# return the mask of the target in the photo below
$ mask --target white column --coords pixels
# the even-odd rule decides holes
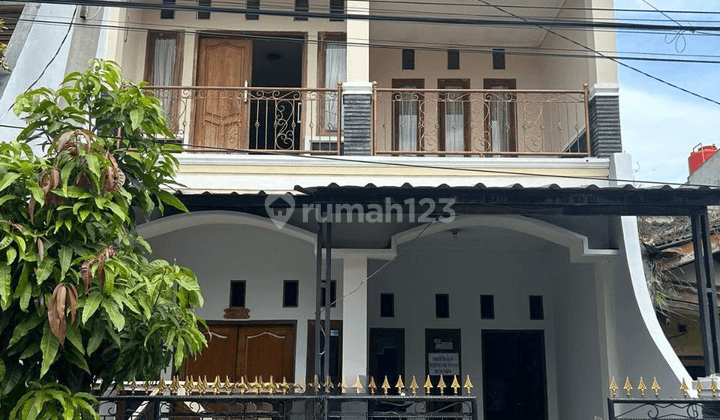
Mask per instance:
[[[367,334],[367,280],[367,256],[345,256],[343,260],[343,292],[346,296],[343,300],[343,311],[342,376],[346,379],[348,387],[352,387],[356,377],[360,375],[361,381],[365,385],[365,377],[367,370],[367,353],[368,349]]]
[[[361,20],[349,19],[346,24],[347,32],[347,82],[369,82],[369,20]],[[370,3],[366,0],[349,0],[347,3],[347,13],[358,15],[369,15],[370,11]]]

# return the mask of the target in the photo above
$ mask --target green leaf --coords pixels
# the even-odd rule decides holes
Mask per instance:
[[[10,200],[17,198],[15,195],[8,194],[1,197],[0,198],[0,205],[1,205]]]
[[[36,279],[38,284],[40,284],[48,278],[52,274],[56,261],[55,259],[46,255],[42,261],[39,265],[37,273],[37,277]]]
[[[61,277],[64,277],[71,264],[73,252],[71,247],[63,245],[59,249],[58,255],[60,260],[61,270]]]
[[[105,311],[109,317],[113,325],[117,331],[121,331],[124,327],[125,323],[125,318],[119,311],[115,302],[107,300],[104,300],[102,306]]]
[[[2,390],[0,391],[0,395],[6,395],[10,393],[14,389],[17,384],[19,384],[22,378],[22,372],[20,367],[16,365],[11,365],[9,372],[6,372],[2,382],[0,384],[3,384]]]
[[[8,309],[10,305],[12,297],[11,278],[10,267],[7,262],[0,262],[0,306],[3,311]]]
[[[44,205],[44,198],[45,196],[43,190],[38,186],[30,186],[29,188],[33,198],[34,198],[36,202],[42,206]]]
[[[82,323],[86,325],[91,316],[95,313],[103,299],[102,294],[97,291],[92,291],[88,297],[85,301],[83,308],[82,317]]]
[[[6,368],[4,363],[2,359],[0,359],[0,382],[1,384],[6,372]]]
[[[90,356],[99,347],[103,340],[104,336],[104,328],[94,328],[91,336],[87,346],[87,356]]]
[[[25,312],[27,312],[32,295],[32,287],[29,282],[30,268],[30,264],[24,264],[24,266],[20,276],[18,284],[20,285],[24,284],[28,285],[22,291],[20,295],[20,309]]]
[[[28,358],[40,351],[40,343],[36,341],[33,342],[33,343],[24,350],[23,351],[19,357],[19,359],[23,360]]]
[[[7,346],[9,348],[17,343],[31,331],[41,324],[45,318],[38,316],[33,316],[24,319],[14,330],[13,335],[10,340]]]
[[[5,235],[0,241],[0,249],[3,249],[8,246],[12,243],[13,238],[14,237],[9,234],[5,233]]]
[[[182,202],[175,196],[166,191],[160,191],[158,194],[158,198],[163,202],[167,204],[176,208],[177,209],[187,213],[189,211]]]
[[[132,130],[136,130],[140,125],[142,121],[144,110],[141,108],[135,108],[130,111],[131,126]]]
[[[115,203],[111,201],[107,201],[109,202],[106,202],[106,206],[110,208],[113,213],[119,217],[124,220],[127,216],[121,207]]]
[[[73,323],[75,324],[68,323],[66,331],[66,337],[71,344],[82,354],[85,354],[85,350],[82,341],[82,336],[79,328],[78,323]]]
[[[41,343],[41,348],[43,357],[40,374],[40,379],[47,373],[54,361],[57,355],[60,344],[59,341],[52,332],[49,326],[49,323],[45,323]]]
[[[18,179],[21,175],[20,173],[8,172],[0,180],[0,191],[4,190],[6,188],[11,185],[14,181]]]
[[[17,251],[16,249],[11,247],[6,251],[7,260],[8,264],[12,264],[17,256]]]
[[[89,367],[85,358],[81,356],[76,353],[77,350],[73,348],[68,351],[64,351],[64,358],[74,365],[88,373],[90,373]]]
[[[93,154],[87,154],[84,156],[88,166],[88,169],[99,179],[101,178],[100,167],[97,157]]]

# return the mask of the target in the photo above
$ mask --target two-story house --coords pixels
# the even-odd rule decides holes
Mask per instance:
[[[269,377],[307,383],[316,373],[316,311],[330,311],[331,330],[319,329],[329,340],[329,373],[335,382],[369,378],[408,381],[471,376],[483,418],[591,419],[607,417],[607,387],[612,377],[656,377],[668,390],[688,375],[658,325],[645,283],[636,226],[624,204],[649,197],[645,191],[619,188],[632,177],[629,156],[621,153],[616,63],[593,56],[578,45],[605,52],[616,50],[613,30],[549,25],[564,21],[613,21],[612,0],[505,1],[501,7],[473,0],[457,0],[447,4],[430,1],[302,0],[249,0],[237,2],[166,0],[161,3],[128,2],[119,7],[26,5],[26,22],[37,21],[10,47],[23,44],[0,104],[2,110],[38,76],[39,49],[60,51],[40,83],[56,86],[63,72],[96,55],[119,62],[130,80],[147,80],[163,103],[173,132],[188,148],[180,158],[181,196],[192,212],[151,220],[137,228],[154,247],[155,255],[191,267],[199,277],[206,303],[200,313],[212,328],[212,338],[201,356],[188,362],[181,375]],[[649,199],[658,208],[684,205],[690,193],[663,190]],[[294,208],[278,210],[274,194],[292,193]],[[323,223],[316,206],[333,211],[332,224]],[[74,26],[43,24],[49,15]],[[331,280],[320,300],[317,279]],[[581,206],[602,201],[593,211]]]

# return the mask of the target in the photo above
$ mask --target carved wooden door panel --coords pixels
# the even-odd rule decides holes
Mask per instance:
[[[234,369],[232,367],[236,365],[237,331],[237,326],[233,325],[209,325],[211,334],[205,334],[209,345],[196,357],[189,357],[186,363],[184,370],[183,379],[187,376],[192,375],[196,380],[205,376],[211,382],[217,375],[224,380],[227,375],[233,382],[240,379],[236,378]]]
[[[200,89],[195,97],[195,117],[192,144],[206,151],[211,151],[215,148],[248,149],[249,119],[248,93],[237,90],[204,90]],[[242,39],[199,37],[196,86],[239,87],[248,86],[251,71],[252,41]]]
[[[238,348],[236,374],[239,376],[244,375],[252,382],[256,376],[262,376],[266,382],[271,375],[279,382],[285,377],[287,381],[294,381],[295,349],[295,325],[279,325],[269,324],[265,325],[246,326],[239,328],[237,341]]]

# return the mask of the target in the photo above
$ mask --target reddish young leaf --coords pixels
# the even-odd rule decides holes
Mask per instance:
[[[48,306],[48,315],[49,325],[53,334],[57,337],[61,345],[64,345],[66,333],[66,318],[65,314],[67,290],[64,284],[57,285],[53,292],[51,300]]]

